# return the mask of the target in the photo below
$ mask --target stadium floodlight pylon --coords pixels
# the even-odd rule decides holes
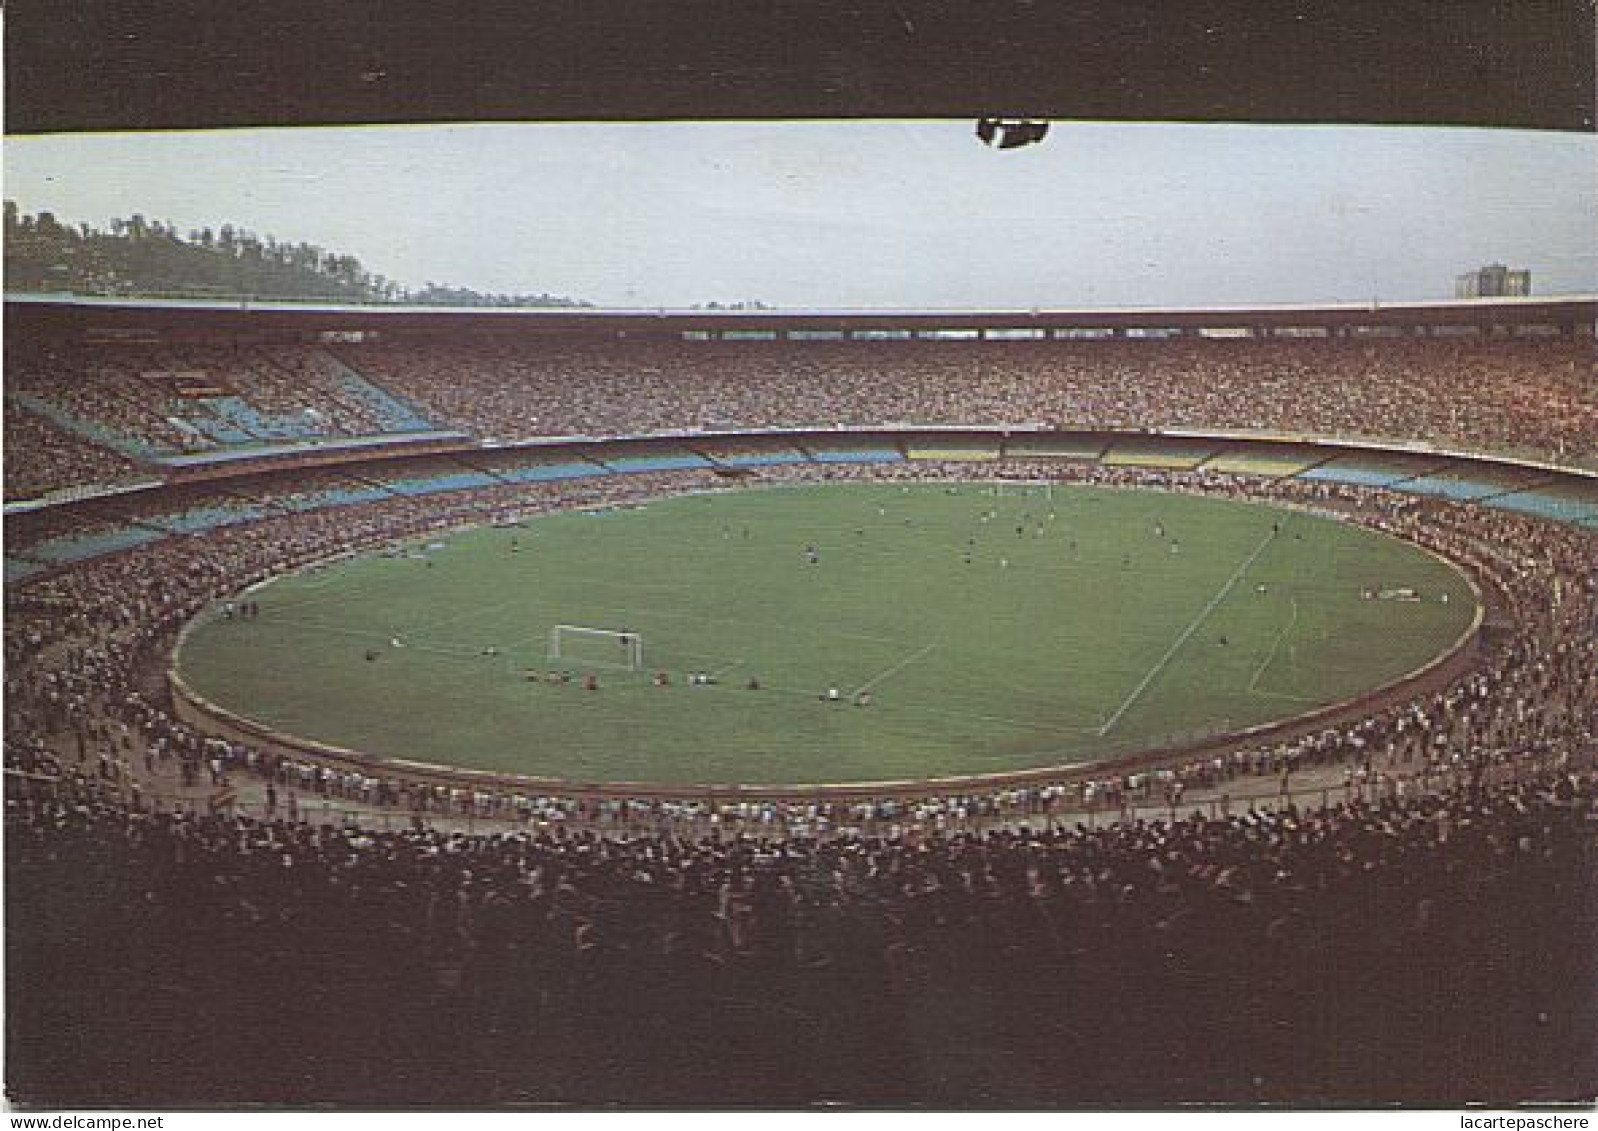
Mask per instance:
[[[556,624],[550,631],[546,659],[550,663],[573,662],[586,666],[612,668],[630,671],[642,670],[644,662],[642,637],[639,633],[627,630],[615,630],[576,625]],[[605,647],[583,650],[575,655],[570,645],[581,640],[613,642],[610,658],[604,657]]]

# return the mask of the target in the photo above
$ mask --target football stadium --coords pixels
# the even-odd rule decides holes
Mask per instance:
[[[21,1108],[1163,1108],[1196,1104],[1310,1108],[1592,1103],[1598,1076],[1598,394],[1590,255],[1562,293],[1475,294],[1519,271],[1484,267],[1450,297],[1238,301],[1205,262],[1192,277],[1211,302],[1010,301],[949,270],[975,297],[956,310],[916,286],[945,252],[848,227],[846,207],[812,229],[825,250],[761,243],[771,284],[880,285],[878,303],[566,300],[507,282],[505,294],[390,283],[348,256],[243,230],[44,207],[31,191],[68,193],[46,137],[8,155],[5,327],[5,699],[6,1091]],[[811,224],[792,183],[850,178],[844,157],[817,172],[772,141],[750,161],[715,152],[716,226]],[[674,128],[617,126],[571,276],[612,254],[641,281],[658,224],[616,171]],[[103,165],[142,193],[161,180],[222,194],[203,131],[150,142],[193,160]],[[1069,141],[1069,126],[987,120],[957,140],[997,170]],[[310,182],[338,166],[332,148],[412,144],[406,131],[309,131],[328,165],[274,154]],[[1042,205],[1021,235],[978,224],[972,241],[1015,258],[1065,220]],[[857,160],[869,145],[942,145],[927,122],[859,125]],[[442,209],[399,230],[393,255],[473,218]],[[1291,162],[1289,209],[1313,212],[1319,189]],[[220,208],[292,191],[234,168],[246,191]],[[938,177],[930,172],[905,214],[937,213]],[[1361,238],[1394,279],[1404,253]],[[105,161],[121,134],[60,159]],[[1339,232],[1365,223],[1340,203],[1328,211]],[[880,248],[902,248],[896,271],[873,274]]]
[[[862,1024],[859,995],[955,986],[962,1035],[928,1050],[946,1100],[1003,1079],[1008,1101],[1375,1095],[1419,1099],[1447,1083],[1570,1081],[1590,999],[1579,882],[1590,863],[1597,483],[1571,452],[1594,451],[1588,302],[1471,306],[1480,335],[1445,343],[1360,335],[1364,311],[1297,310],[1323,339],[973,340],[728,340],[703,317],[622,339],[603,312],[547,341],[539,313],[507,338],[459,312],[419,313],[368,343],[324,344],[380,313],[14,300],[8,304],[12,453],[24,491],[6,518],[14,972],[123,930],[133,951],[93,958],[134,1012],[97,1022],[167,1061],[94,1062],[96,1087],[149,1081],[200,1055],[217,1095],[302,1097],[344,1084],[262,1080],[248,1050],[264,1029],[289,1028],[294,1073],[348,1065],[346,1040],[420,986],[407,1040],[432,1030],[443,1002],[493,1050],[490,1099],[590,1099],[614,1086],[590,1041],[646,1040],[647,1099],[803,1102],[822,1091],[908,1102],[926,1095],[870,1057],[949,1021],[883,995]],[[688,1043],[737,1037],[750,1059],[731,1077],[702,1078],[627,1024],[644,992],[710,1010]],[[991,977],[1059,996],[1036,1022],[1057,1041],[1017,1084],[1007,1026],[977,1010]],[[1165,1041],[1161,1055],[1072,1038],[1077,995],[1119,993],[1139,987],[1122,1041]],[[190,1028],[159,954],[229,990],[235,1021]],[[104,1005],[106,989],[88,978],[73,987],[13,982],[11,1014]],[[1333,1004],[1301,979],[1308,952],[1360,967],[1364,997]],[[1439,1027],[1438,1062],[1372,1065],[1399,1020]],[[334,1023],[308,998],[279,1015],[288,987],[326,977],[366,1004]],[[1515,1047],[1476,1051],[1471,1009],[1516,1001]],[[1325,375],[1338,413],[1272,391],[1282,366]],[[798,383],[859,422],[818,428],[793,416],[783,389]],[[1309,1048],[1345,1059],[1275,1065],[1277,1093],[1227,1072]],[[159,908],[190,909],[197,866],[226,880],[175,936]],[[1447,937],[1447,976],[1481,980],[1443,1006],[1413,965],[1436,972]],[[1160,428],[1117,426],[1182,373]],[[1454,935],[1482,907],[1480,885],[1502,885],[1506,918]],[[86,1081],[12,1043],[24,1079]],[[1499,409],[1452,420],[1461,372]],[[659,373],[681,400],[622,390],[637,371]],[[482,1100],[414,1064],[407,1074],[458,1103]],[[1385,441],[1340,436],[1341,414],[1363,411]],[[1453,325],[1462,308],[1442,303],[1391,316]],[[535,413],[559,437],[497,442]],[[58,923],[64,893],[77,891],[92,924]],[[1271,414],[1258,433],[1237,427],[1228,403]],[[317,971],[274,968],[272,954],[316,956]],[[667,432],[664,414],[729,426]],[[306,869],[274,878],[260,866],[280,855]],[[1193,1030],[1160,1026],[1175,998]],[[389,1095],[373,1077],[347,1095]],[[1226,1043],[1199,1037],[1225,1017]]]

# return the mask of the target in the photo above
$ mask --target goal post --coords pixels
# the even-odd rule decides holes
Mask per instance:
[[[642,637],[639,633],[626,630],[615,630],[576,625],[557,624],[550,630],[546,659],[551,663],[561,662],[634,671],[642,669],[644,663]]]
[[[1053,488],[1054,484],[1052,480],[996,480],[993,485],[993,490],[996,497],[1029,497],[1039,491],[1046,500],[1052,502],[1054,498]]]

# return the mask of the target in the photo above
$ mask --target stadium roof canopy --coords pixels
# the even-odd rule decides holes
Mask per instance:
[[[12,133],[367,123],[552,120],[1040,117],[1054,119],[1405,123],[1594,130],[1594,11],[1590,0],[777,0],[671,0],[106,0],[11,0],[6,9],[6,129]]]
[[[232,335],[391,331],[426,334],[492,331],[520,333],[674,335],[689,331],[787,333],[826,331],[845,333],[927,331],[1171,330],[1453,326],[1527,326],[1592,327],[1598,316],[1598,297],[1481,299],[1409,303],[1373,303],[1185,308],[1105,308],[1062,310],[635,310],[588,308],[465,308],[175,299],[144,299],[11,294],[4,297],[7,332],[122,335],[153,334]]]

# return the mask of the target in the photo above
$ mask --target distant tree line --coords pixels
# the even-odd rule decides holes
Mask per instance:
[[[303,242],[289,243],[230,224],[182,233],[172,224],[138,215],[110,221],[108,232],[86,223],[64,224],[48,211],[23,215],[14,201],[4,201],[4,286],[8,292],[67,292],[89,294],[321,300],[439,305],[574,307],[590,305],[577,300],[546,294],[490,294],[432,283],[415,290],[367,270],[357,258]]]

